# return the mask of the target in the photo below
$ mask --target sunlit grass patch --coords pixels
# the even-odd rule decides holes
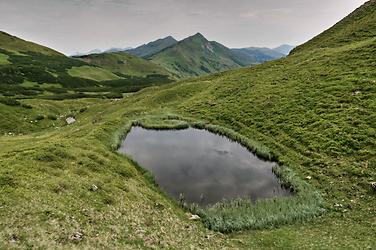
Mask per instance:
[[[68,74],[74,77],[84,78],[87,79],[97,81],[101,81],[116,80],[121,79],[120,77],[109,71],[98,67],[88,66],[83,66],[79,67],[72,67],[72,68],[68,70]]]
[[[0,53],[0,65],[6,65],[11,63],[8,61],[9,58],[10,57],[4,54]]]

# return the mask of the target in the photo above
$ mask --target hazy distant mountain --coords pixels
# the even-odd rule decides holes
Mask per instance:
[[[98,49],[95,49],[91,50],[87,52],[77,52],[71,55],[72,56],[83,56],[93,54],[98,54],[103,52],[103,51]]]
[[[264,62],[281,58],[285,56],[285,54],[279,52],[269,48],[265,48],[249,47],[250,48],[232,49],[232,50],[235,55],[240,59],[243,60],[243,64],[250,65],[255,64],[259,64]]]
[[[168,36],[168,37],[151,42],[147,44],[145,44],[134,49],[127,50],[127,53],[137,56],[145,58],[147,58],[163,50],[176,44],[178,42],[172,36]]]
[[[76,57],[90,55],[94,54],[107,53],[117,52],[126,51],[132,49],[132,47],[120,48],[114,48],[116,47],[105,50],[95,49],[94,49],[87,52],[77,52],[70,56],[72,56]]]
[[[131,47],[127,47],[125,48],[111,48],[107,50],[103,51],[106,53],[119,52],[128,51],[126,50],[130,50],[133,48]]]
[[[296,47],[294,46],[285,44],[283,45],[282,45],[273,49],[274,50],[285,55],[287,55]]]

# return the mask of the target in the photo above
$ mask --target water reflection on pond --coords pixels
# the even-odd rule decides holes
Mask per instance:
[[[149,130],[139,127],[133,127],[121,145],[119,152],[129,155],[143,167],[152,172],[157,183],[163,191],[177,199],[183,194],[186,202],[199,204],[203,206],[210,205],[223,200],[230,200],[236,198],[248,198],[254,200],[275,197],[292,195],[289,191],[281,187],[280,183],[272,171],[274,163],[261,160],[241,145],[224,137],[205,130],[190,128],[182,130]]]

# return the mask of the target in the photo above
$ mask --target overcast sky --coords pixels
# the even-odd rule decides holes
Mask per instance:
[[[134,47],[147,42],[170,35],[179,40],[196,33],[200,32],[210,40],[215,40],[229,47],[269,46],[274,47],[284,43],[296,45],[303,43],[331,26],[365,2],[367,0],[0,0],[0,30],[50,47],[67,54],[71,54],[75,52],[84,52],[94,49],[104,49],[112,47]]]

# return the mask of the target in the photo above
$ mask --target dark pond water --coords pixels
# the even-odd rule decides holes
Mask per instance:
[[[222,136],[207,131],[192,128],[181,130],[147,130],[140,127],[133,127],[120,147],[119,152],[130,156],[143,167],[151,171],[161,189],[168,194],[177,199],[183,194],[186,202],[191,203],[196,203],[202,206],[210,205],[223,200],[231,200],[235,198],[247,198],[252,200],[291,195],[289,191],[281,187],[280,183],[272,171],[275,163],[264,161],[258,158],[241,145]]]

